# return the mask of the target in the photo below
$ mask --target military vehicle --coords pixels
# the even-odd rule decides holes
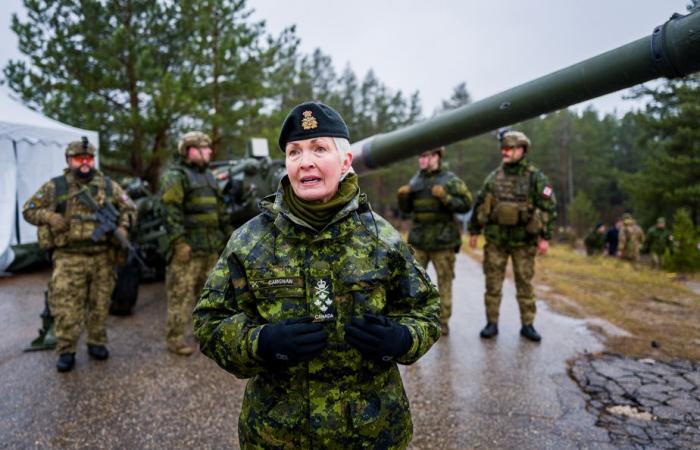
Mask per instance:
[[[130,315],[137,299],[139,280],[163,279],[167,261],[168,241],[158,198],[152,194],[147,182],[137,178],[122,179],[123,186],[136,205],[138,214],[137,227],[131,234],[132,243],[144,264],[133,258],[129,260],[119,269],[117,284],[113,293],[109,312],[114,315]],[[259,138],[254,138],[249,141],[244,157],[238,159],[213,161],[210,165],[223,194],[227,212],[234,227],[239,226],[258,214],[258,203],[262,197],[275,191],[280,180],[285,172],[283,161],[270,159],[267,140]]]
[[[469,104],[427,120],[401,129],[367,138],[352,145],[354,157],[353,166],[358,173],[370,171],[440,146],[449,144],[610,93],[661,77],[672,79],[682,77],[700,70],[700,9],[686,15],[674,14],[667,22],[656,27],[650,35],[604,53],[474,103]]]
[[[686,15],[675,14],[665,23],[656,27],[650,35],[594,57],[487,98],[404,128],[364,139],[352,145],[354,169],[361,174],[419,154],[427,150],[459,141],[527,119],[658,78],[679,78],[700,70],[700,12],[696,11]],[[256,214],[258,200],[276,189],[278,181],[284,174],[283,162],[270,159],[265,142],[258,140],[250,144],[248,154],[242,159],[212,163],[216,176],[224,191],[227,204],[235,225],[241,224]],[[143,258],[161,276],[165,260],[163,242],[165,231],[157,220],[157,207],[148,196],[143,209],[139,203],[140,224],[134,241]],[[126,304],[135,301],[134,290],[125,289],[125,294],[115,294],[117,299]],[[120,280],[120,285],[126,278],[133,280],[133,273]]]
[[[252,138],[249,142],[244,158],[239,159],[222,161],[215,161],[211,163],[212,170],[221,187],[229,216],[234,227],[238,227],[259,213],[258,202],[265,196],[276,191],[279,182],[286,172],[283,160],[270,158],[267,140],[260,138]]]

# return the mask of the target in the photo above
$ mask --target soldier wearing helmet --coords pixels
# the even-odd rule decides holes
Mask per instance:
[[[441,327],[442,335],[447,335],[449,331],[448,323],[451,315],[452,299],[452,281],[454,277],[455,254],[461,248],[461,230],[453,214],[469,212],[472,201],[472,196],[465,183],[452,172],[445,169],[443,162],[444,146],[421,154],[418,159],[419,169],[407,185],[401,186],[398,191],[398,207],[403,213],[412,215],[412,223],[408,239],[415,252],[416,259],[425,269],[431,260],[438,276],[438,285],[441,301]]]
[[[650,254],[651,258],[652,267],[659,270],[662,266],[663,260],[667,252],[672,252],[673,248],[673,236],[666,226],[666,221],[664,217],[658,217],[655,225],[654,225],[648,229],[642,251]]]
[[[618,256],[635,264],[639,262],[640,256],[640,251],[645,238],[644,232],[630,213],[624,213],[622,216],[623,225],[619,233]]]
[[[193,348],[186,343],[185,334],[196,298],[227,239],[232,230],[227,219],[221,194],[209,164],[212,152],[210,138],[204,132],[192,131],[183,135],[179,141],[175,163],[162,175],[160,196],[164,210],[165,224],[170,241],[170,253],[166,276],[167,303],[166,340],[167,349],[175,354],[187,356],[193,352]]]
[[[527,160],[527,153],[531,146],[530,140],[523,132],[509,131],[501,135],[500,142],[502,164],[486,177],[484,184],[477,197],[469,224],[470,246],[476,248],[478,235],[483,231],[486,239],[483,266],[486,282],[485,300],[487,323],[480,333],[482,338],[492,338],[498,334],[499,309],[502,295],[502,286],[509,256],[512,260],[516,284],[516,296],[519,304],[522,328],[520,332],[523,337],[537,342],[542,339],[533,326],[536,310],[532,280],[534,275],[535,255],[546,253],[556,217],[556,203],[553,189],[546,176]]]
[[[52,251],[53,270],[50,284],[49,305],[55,320],[58,358],[57,369],[60,373],[69,371],[74,367],[76,347],[84,321],[87,329],[87,344],[89,356],[97,360],[108,359],[106,323],[111,295],[116,279],[114,270],[116,265],[114,240],[107,234],[97,238],[93,235],[98,225],[95,213],[81,198],[89,195],[100,208],[111,202],[119,211],[117,232],[126,237],[135,219],[135,206],[119,185],[95,168],[96,147],[83,136],[82,140],[69,143],[65,151],[68,167],[63,174],[52,179],[43,185],[23,206],[23,215],[26,221],[37,226],[40,247]]]

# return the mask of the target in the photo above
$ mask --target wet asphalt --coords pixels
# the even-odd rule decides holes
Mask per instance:
[[[142,284],[134,316],[109,318],[110,360],[91,361],[81,340],[75,370],[64,375],[55,371],[56,355],[52,352],[25,353],[21,351],[36,335],[49,271],[0,278],[0,433],[0,448],[79,448],[122,449],[238,448],[237,422],[245,381],[234,378],[201,354],[183,358],[166,352],[164,342],[165,301],[163,283]],[[602,350],[602,345],[587,329],[584,322],[551,313],[540,300],[535,325],[543,336],[541,344],[532,343],[519,336],[519,320],[512,282],[506,282],[497,339],[484,341],[477,335],[485,320],[481,265],[462,253],[458,255],[450,335],[440,339],[418,363],[401,369],[414,420],[413,449],[548,449],[613,448],[606,431],[595,426],[596,417],[586,410],[586,397],[567,374],[566,360],[588,351]]]

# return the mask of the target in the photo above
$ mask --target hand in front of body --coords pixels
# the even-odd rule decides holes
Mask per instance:
[[[537,252],[539,255],[543,255],[547,253],[549,245],[547,240],[542,239],[538,241]]]
[[[60,214],[55,212],[49,216],[47,221],[51,228],[56,231],[65,231],[68,227],[68,223],[64,217]]]
[[[312,323],[312,318],[306,318],[287,319],[281,322],[266,324],[260,332],[258,346],[258,356],[268,362],[291,364],[310,360],[318,356],[327,345],[328,334],[323,330],[321,323]]]
[[[350,322],[345,324],[345,340],[363,354],[373,359],[388,362],[407,353],[412,344],[412,339],[408,328],[385,316],[369,314],[364,314],[363,318],[354,317]]]
[[[191,257],[192,249],[187,243],[183,242],[178,242],[175,246],[173,257],[176,261],[182,262],[186,262],[190,261]]]
[[[408,196],[410,193],[410,186],[408,185],[404,185],[400,187],[397,192],[398,196]]]
[[[443,199],[446,195],[447,193],[445,189],[442,185],[436,184],[432,186],[431,191],[432,195],[437,198],[439,199]]]

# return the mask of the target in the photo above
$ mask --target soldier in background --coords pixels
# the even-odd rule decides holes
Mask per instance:
[[[622,220],[618,219],[613,225],[613,226],[608,229],[606,233],[606,244],[608,256],[616,257],[619,243],[619,233],[622,226]]]
[[[536,253],[542,254],[546,253],[556,217],[556,202],[552,187],[545,175],[528,161],[526,155],[531,142],[523,132],[509,131],[501,135],[501,146],[502,164],[487,177],[477,197],[469,224],[470,246],[476,248],[478,235],[483,229],[486,238],[483,266],[486,282],[485,300],[487,323],[480,333],[482,338],[491,338],[498,334],[498,321],[502,290],[508,258],[512,258],[522,327],[520,333],[524,337],[533,341],[540,341],[541,337],[533,326],[536,310],[532,279],[534,275]]]
[[[472,196],[465,183],[452,172],[445,170],[442,160],[444,147],[421,153],[418,160],[420,170],[414,175],[409,184],[400,187],[398,193],[398,204],[401,211],[406,214],[412,214],[412,224],[409,234],[408,241],[415,250],[415,258],[425,269],[431,260],[436,270],[441,301],[441,327],[443,335],[447,335],[449,331],[448,323],[451,315],[452,299],[452,282],[454,277],[455,253],[460,251],[461,241],[460,227],[453,214],[469,212],[472,201]]]
[[[670,232],[666,227],[666,222],[664,217],[659,217],[656,222],[656,224],[648,229],[645,241],[644,242],[644,253],[650,253],[653,268],[657,269],[661,268],[663,258],[667,250],[672,251],[673,238]]]
[[[639,260],[641,247],[644,241],[644,233],[630,213],[625,213],[622,217],[623,226],[620,230],[619,237],[618,256],[633,263],[637,263]]]
[[[65,152],[68,166],[63,175],[54,178],[43,185],[23,206],[23,215],[27,222],[39,226],[38,233],[42,248],[53,249],[53,269],[50,285],[49,305],[55,320],[56,349],[59,355],[57,366],[58,372],[68,372],[74,367],[77,342],[81,334],[83,321],[86,325],[88,354],[94,359],[103,360],[108,358],[106,323],[110,299],[115,283],[115,242],[108,233],[96,239],[93,234],[99,225],[95,212],[84,200],[84,196],[89,196],[100,208],[110,203],[119,210],[118,227],[114,233],[126,238],[135,218],[135,206],[119,185],[94,168],[96,148],[84,138],[68,145]]]
[[[601,255],[605,251],[606,239],[606,234],[605,225],[599,222],[595,226],[584,239],[584,243],[586,250],[587,256]]]
[[[202,132],[192,131],[183,135],[179,143],[175,164],[162,174],[160,183],[161,187],[160,197],[163,205],[165,224],[170,241],[170,259],[166,271],[166,285],[168,306],[166,324],[166,339],[167,349],[175,354],[187,356],[195,350],[185,342],[185,330],[191,320],[191,311],[209,273],[232,230],[226,215],[223,200],[214,176],[209,167],[212,151],[210,138]]]

